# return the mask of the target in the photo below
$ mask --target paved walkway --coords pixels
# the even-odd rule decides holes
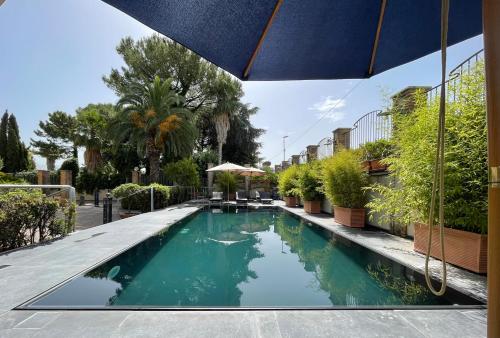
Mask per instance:
[[[0,255],[0,321],[0,337],[187,337],[202,336],[225,337],[454,337],[486,337],[486,310],[369,310],[291,311],[287,310],[265,311],[41,311],[11,310],[16,306],[124,249],[144,239],[196,211],[196,207],[184,205],[141,215],[76,232],[63,239],[35,247],[31,247]]]

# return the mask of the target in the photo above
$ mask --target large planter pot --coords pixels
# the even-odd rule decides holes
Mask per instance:
[[[294,196],[285,196],[284,199],[285,203],[287,207],[295,207],[297,204],[297,198]]]
[[[369,163],[369,171],[372,172],[377,172],[386,171],[387,169],[387,165],[382,164],[380,161],[381,160],[370,160]]]
[[[356,209],[334,206],[334,218],[336,222],[346,226],[351,227],[361,228],[365,226],[365,209]]]
[[[444,228],[445,242],[445,257],[447,262],[477,273],[487,273],[487,235],[483,235],[455,229]],[[414,251],[425,254],[427,249],[428,235],[428,226],[424,224],[415,224],[414,245]],[[433,230],[430,256],[441,259],[441,253],[439,237],[439,227],[435,226]]]
[[[304,211],[311,214],[317,214],[321,213],[321,201],[304,201]]]

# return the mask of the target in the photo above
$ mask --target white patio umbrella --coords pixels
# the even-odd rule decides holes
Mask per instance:
[[[252,177],[260,176],[264,176],[266,172],[260,169],[252,167],[246,167],[246,170],[240,173],[241,176]],[[249,191],[251,191],[251,181],[250,179],[249,186]]]
[[[260,169],[252,167],[245,167],[246,170],[241,172],[240,173],[241,176],[248,176],[250,177],[261,176],[265,175],[266,172]]]
[[[217,166],[206,170],[208,172],[222,172],[241,173],[247,171],[248,168],[241,166],[228,162],[225,163]],[[229,202],[229,185],[228,187],[227,195],[227,199]]]

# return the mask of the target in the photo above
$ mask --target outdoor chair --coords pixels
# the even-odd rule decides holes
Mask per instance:
[[[271,197],[271,194],[268,192],[257,192],[258,199],[259,199],[262,204],[272,204],[273,200]]]
[[[211,203],[217,203],[222,204],[223,200],[223,194],[222,192],[218,192],[214,191],[212,194],[212,199],[211,197],[209,201],[211,205]]]
[[[245,191],[238,191],[236,194],[236,203],[239,204],[237,203],[247,204],[248,202],[248,200],[247,195]]]

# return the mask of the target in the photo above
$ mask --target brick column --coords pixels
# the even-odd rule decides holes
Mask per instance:
[[[63,185],[68,185],[72,186],[72,171],[70,170],[60,170],[60,184]],[[69,199],[69,191],[66,191],[61,193],[61,197],[64,199]]]
[[[300,155],[292,155],[291,157],[292,161],[292,165],[296,165],[300,164]]]
[[[334,154],[343,148],[348,149],[350,148],[350,132],[351,128],[338,128],[333,131],[333,152]]]
[[[391,98],[393,102],[392,109],[397,111],[401,113],[410,113],[414,110],[416,102],[415,99],[415,94],[420,91],[425,92],[429,91],[433,87],[425,86],[410,86],[405,88],[399,92],[393,95]]]
[[[37,170],[37,179],[38,185],[43,185],[50,184],[50,172],[47,170]]]
[[[307,159],[307,161],[308,163],[313,161],[317,159],[318,157],[318,145],[310,145],[306,147]]]
[[[72,171],[70,170],[60,170],[60,184],[63,185],[68,185],[72,186]]]
[[[281,172],[281,165],[277,164],[275,166],[275,171],[274,169],[275,173],[277,173]]]

